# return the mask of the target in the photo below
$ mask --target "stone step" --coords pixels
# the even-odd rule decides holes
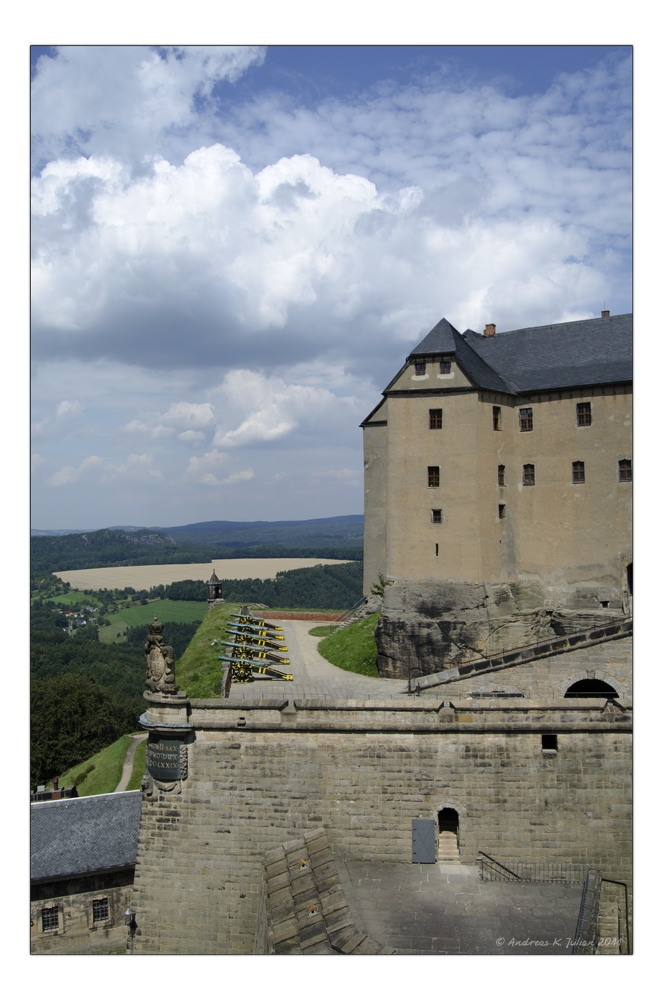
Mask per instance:
[[[441,831],[439,834],[438,847],[438,861],[443,861],[447,862],[452,861],[460,861],[457,838],[456,834],[450,831]]]

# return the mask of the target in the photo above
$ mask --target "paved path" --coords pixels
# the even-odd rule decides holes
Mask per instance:
[[[517,954],[570,955],[582,893],[581,884],[485,882],[479,878],[479,868],[458,863],[424,865],[399,863],[346,861],[345,866],[353,887],[352,903],[359,911],[355,917],[358,928],[402,954]]]
[[[310,621],[281,621],[291,667],[278,667],[294,674],[294,682],[288,682],[263,678],[247,684],[231,684],[230,700],[255,701],[261,698],[318,699],[323,698],[350,700],[386,699],[407,697],[407,681],[375,678],[344,670],[330,663],[319,654],[317,648],[320,638],[307,634],[316,624]],[[439,700],[439,692],[433,690],[431,697]]]
[[[114,792],[121,792],[125,791],[130,780],[132,771],[135,754],[139,743],[147,739],[148,733],[145,733],[134,736],[126,754],[123,766],[122,775],[119,783]]]

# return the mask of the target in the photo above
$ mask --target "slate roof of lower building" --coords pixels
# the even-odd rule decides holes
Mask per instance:
[[[135,865],[142,799],[140,790],[36,803],[31,804],[31,880],[54,879]]]
[[[411,353],[410,357],[453,352],[466,374],[478,387],[515,394],[594,385],[632,382],[632,313],[514,330],[487,337],[468,330],[461,336],[446,320],[440,321]]]

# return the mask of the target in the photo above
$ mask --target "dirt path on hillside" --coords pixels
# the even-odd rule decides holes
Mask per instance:
[[[124,762],[121,779],[114,791],[119,792],[125,791],[130,780],[136,751],[139,744],[148,737],[148,733],[135,735],[127,751]]]

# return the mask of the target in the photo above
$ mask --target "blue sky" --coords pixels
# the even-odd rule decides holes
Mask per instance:
[[[32,90],[33,233],[33,525],[40,528],[99,527],[110,524],[179,524],[198,520],[307,518],[362,511],[361,433],[357,426],[411,348],[444,315],[461,330],[494,321],[500,330],[597,315],[605,304],[614,314],[631,310],[631,55],[629,47],[246,46],[231,48],[86,47],[34,50]]]

